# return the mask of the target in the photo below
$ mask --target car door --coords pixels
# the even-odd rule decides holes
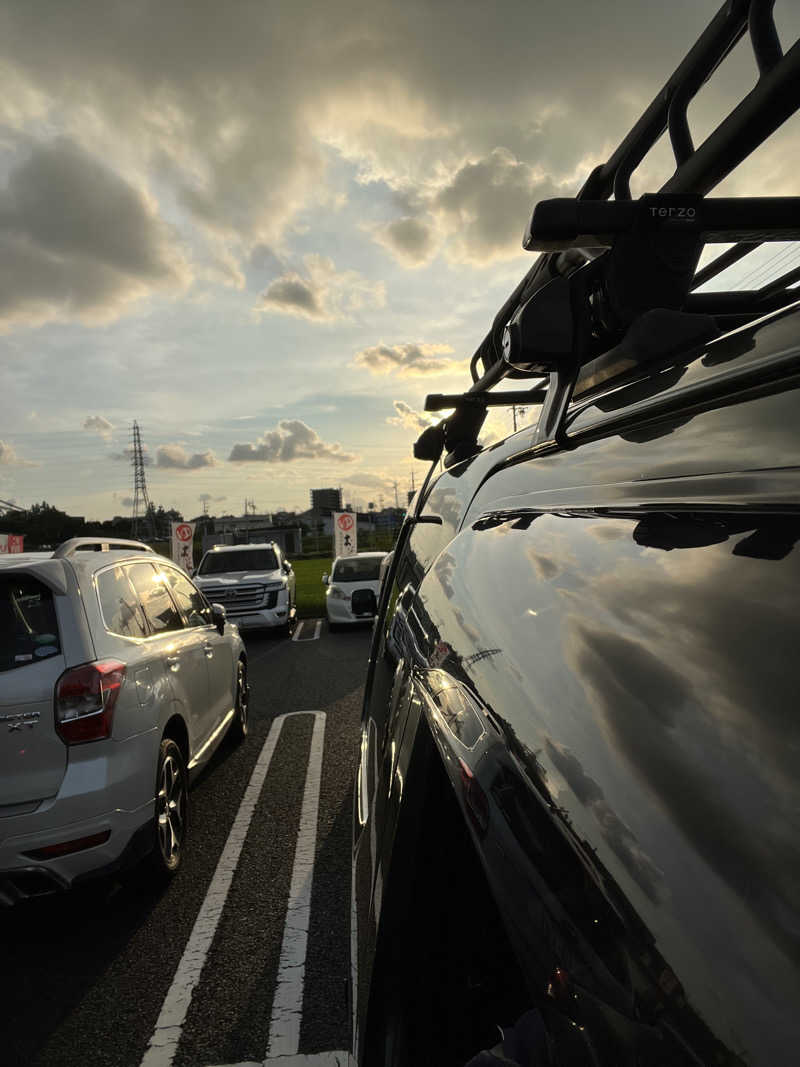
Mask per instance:
[[[208,682],[203,637],[200,628],[185,626],[182,616],[171,595],[164,574],[152,562],[138,561],[127,566],[129,578],[143,608],[151,635],[149,640],[157,649],[166,667],[174,699],[179,704],[187,725],[192,743],[191,761],[204,746],[213,727],[208,698]]]
[[[174,567],[164,565],[162,569],[167,585],[184,617],[187,628],[195,630],[201,639],[207,674],[207,699],[210,724],[209,733],[213,732],[235,704],[235,677],[231,636],[227,630],[221,634],[211,620],[210,605],[203,595],[184,574]]]

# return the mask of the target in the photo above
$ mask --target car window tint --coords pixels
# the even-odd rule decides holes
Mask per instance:
[[[148,563],[128,565],[128,571],[131,583],[136,591],[143,606],[147,620],[154,632],[161,633],[181,629],[183,625],[181,617],[168,591],[164,577],[155,567]]]
[[[366,558],[350,557],[352,558],[339,560],[334,567],[333,580],[344,582],[377,580],[379,577],[381,558]]]
[[[122,565],[99,572],[96,579],[98,595],[102,614],[106,629],[118,635],[137,638],[147,636],[149,632],[142,607],[136,592],[131,585],[126,570]]]
[[[29,574],[0,578],[0,671],[12,670],[60,653],[59,634],[51,590]]]
[[[167,585],[179,607],[183,612],[190,627],[205,625],[211,623],[211,614],[210,607],[204,596],[193,585],[186,577],[173,568],[165,567],[163,571]]]
[[[209,551],[202,560],[197,573],[203,576],[217,574],[253,571],[270,571],[278,569],[279,564],[274,551],[270,548],[262,549],[243,548],[235,551]]]

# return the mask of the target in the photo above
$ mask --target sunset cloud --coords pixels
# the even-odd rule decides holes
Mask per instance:
[[[362,350],[354,357],[354,364],[364,368],[375,374],[405,376],[441,374],[452,369],[453,361],[441,357],[445,353],[453,352],[452,346],[444,344],[408,343],[388,345],[382,343]]]
[[[333,261],[320,255],[309,255],[304,258],[305,275],[290,271],[273,280],[261,295],[255,310],[262,312],[280,312],[320,322],[333,322],[349,319],[362,310],[383,307],[386,301],[385,284],[380,281],[370,281],[358,272],[353,270],[337,271]]]
[[[235,444],[228,459],[235,463],[252,462],[275,463],[288,463],[297,460],[314,459],[332,460],[338,462],[351,462],[357,458],[354,454],[344,451],[339,443],[326,443],[317,432],[300,420],[281,420],[276,429],[266,431],[255,443]]]

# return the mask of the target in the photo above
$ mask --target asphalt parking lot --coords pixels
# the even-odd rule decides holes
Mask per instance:
[[[347,1000],[350,894],[350,808],[362,690],[370,637],[369,628],[331,635],[325,622],[304,621],[291,640],[257,636],[247,638],[252,696],[249,737],[239,749],[225,743],[190,794],[190,843],[182,870],[167,890],[155,890],[139,872],[0,912],[3,1065],[14,1065],[127,1065],[192,1067],[263,1062],[296,1054],[330,1053],[350,1048],[350,1024]],[[318,1062],[337,1063],[338,1057],[320,1056]]]

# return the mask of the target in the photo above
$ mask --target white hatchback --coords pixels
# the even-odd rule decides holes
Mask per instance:
[[[331,631],[341,624],[353,624],[372,620],[376,614],[378,597],[381,584],[381,564],[388,553],[382,552],[363,552],[347,556],[337,557],[334,561],[330,577],[326,573],[321,581],[328,586],[326,593],[326,612]]]
[[[207,762],[228,730],[241,739],[247,734],[248,691],[245,650],[236,626],[226,622],[224,608],[209,603],[182,571],[139,542],[79,538],[68,542],[46,556],[0,556],[0,903],[8,903],[61,888],[148,856],[159,874],[170,875],[177,870],[185,847],[189,778]]]

